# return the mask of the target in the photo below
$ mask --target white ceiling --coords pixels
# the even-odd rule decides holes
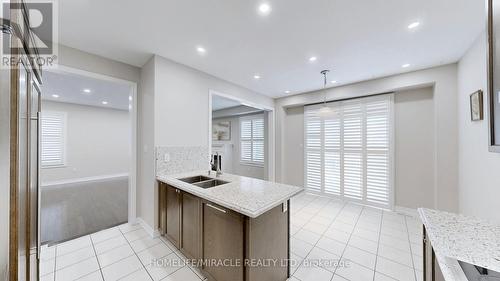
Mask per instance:
[[[56,73],[45,70],[42,95],[42,99],[47,100],[85,105],[125,110],[129,111],[129,104],[130,86],[124,84],[97,79],[79,75],[63,73]],[[86,94],[85,89],[91,90]],[[107,102],[106,106],[101,102]],[[57,95],[57,97],[52,96]]]
[[[339,85],[454,62],[460,58],[485,27],[484,1],[468,0],[268,0],[273,9],[269,15],[263,17],[256,12],[261,0],[162,0],[125,0],[115,1],[82,0],[80,1],[59,1],[59,43],[141,67],[153,53],[163,56],[272,97],[284,96],[286,90],[290,90],[289,95],[321,88],[322,79],[319,73],[323,68],[331,69],[330,80],[337,80]],[[416,30],[411,31],[406,27],[415,20],[422,23]],[[196,47],[202,45],[207,53],[201,57],[196,51]],[[307,60],[313,55],[319,59],[312,64]],[[252,78],[256,74],[263,76],[259,81]],[[407,68],[400,67],[407,63],[412,65]]]

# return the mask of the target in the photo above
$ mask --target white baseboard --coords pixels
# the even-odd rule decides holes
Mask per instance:
[[[159,237],[160,235],[160,234],[159,230],[154,230],[154,228],[152,227],[141,218],[138,218],[137,217],[136,222],[140,224],[149,235],[153,238]]]
[[[123,173],[121,174],[113,174],[96,176],[79,178],[67,179],[63,180],[59,180],[41,183],[41,187],[48,187],[50,186],[61,185],[79,183],[86,182],[102,180],[124,177],[128,177],[130,175],[127,173]]]
[[[394,209],[395,212],[400,213],[404,215],[410,216],[415,218],[419,218],[418,212],[417,209],[415,209],[399,206],[395,206]]]

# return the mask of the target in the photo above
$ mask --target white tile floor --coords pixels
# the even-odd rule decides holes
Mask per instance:
[[[113,280],[148,281],[155,280],[178,281],[199,281],[204,279],[198,271],[182,263],[182,255],[167,241],[162,238],[151,238],[139,224],[132,225],[125,224],[49,247],[42,247],[40,271],[42,281],[68,281],[72,280],[91,281]],[[159,264],[153,263],[154,260],[159,260]]]
[[[292,233],[291,244],[292,258],[299,264],[292,269],[292,280],[309,281],[343,281],[347,280],[351,281],[380,280],[419,281],[423,279],[422,266],[422,225],[416,218],[360,205],[347,203],[337,200],[306,194],[301,194],[293,199],[291,205],[291,229]]]
[[[291,239],[292,281],[363,281],[367,280],[376,281],[390,280],[411,281],[422,281],[421,232],[421,224],[414,218],[398,214],[308,194],[302,194],[292,199],[291,207]],[[150,280],[183,281],[199,281],[205,279],[197,270],[181,262],[184,257],[167,241],[162,238],[151,238],[141,226],[125,224],[53,246],[42,248],[40,272],[42,281],[99,280],[129,280],[133,281]],[[161,266],[151,262],[156,259],[161,260]]]

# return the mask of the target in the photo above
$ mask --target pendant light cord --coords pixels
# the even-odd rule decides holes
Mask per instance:
[[[325,107],[327,102],[326,100],[327,98],[326,93],[325,89],[326,91],[327,79],[327,74],[328,74],[330,70],[323,70],[320,72],[324,77],[324,82],[323,86],[324,96],[324,105]]]

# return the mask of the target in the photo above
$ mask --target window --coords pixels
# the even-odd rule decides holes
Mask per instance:
[[[381,207],[392,207],[392,150],[392,115],[393,99],[392,94],[380,96],[330,103],[326,106],[331,107],[331,113],[327,117],[319,115],[319,110],[324,105],[316,105],[306,106],[304,111],[305,131],[305,185],[309,190],[325,194],[339,196],[343,198]]]
[[[66,119],[66,114],[63,112],[52,112],[42,112],[41,119],[41,167],[46,168],[64,166],[65,164],[65,141]]]
[[[256,165],[260,166],[264,165],[264,119],[262,115],[259,116],[245,117],[240,118],[240,159],[243,165],[244,164]]]

